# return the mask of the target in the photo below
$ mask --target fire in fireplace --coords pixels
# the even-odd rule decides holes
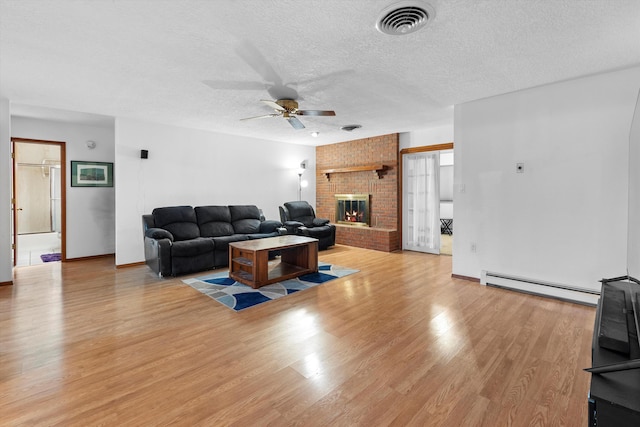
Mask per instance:
[[[336,194],[336,222],[342,224],[358,226],[370,226],[369,195],[367,194]]]

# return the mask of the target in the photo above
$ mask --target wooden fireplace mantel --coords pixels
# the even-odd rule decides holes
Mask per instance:
[[[382,164],[366,164],[368,165],[363,165],[343,167],[324,169],[318,171],[324,174],[329,181],[330,179],[330,175],[334,173],[344,173],[366,171],[373,171],[376,176],[380,179],[380,173],[387,169],[389,166]]]

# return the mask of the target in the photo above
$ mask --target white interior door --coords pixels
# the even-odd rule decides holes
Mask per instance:
[[[439,151],[428,152],[403,155],[403,249],[438,254],[440,253],[440,219],[439,172]]]

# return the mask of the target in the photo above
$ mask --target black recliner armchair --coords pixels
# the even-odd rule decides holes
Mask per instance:
[[[312,206],[306,201],[293,201],[285,203],[279,207],[281,221],[286,229],[288,234],[295,234],[318,239],[318,249],[323,250],[335,244],[335,237],[336,229],[335,225],[330,224],[328,219],[316,218],[315,212]]]

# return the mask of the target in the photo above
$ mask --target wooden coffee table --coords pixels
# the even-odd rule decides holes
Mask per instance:
[[[311,273],[318,271],[318,239],[292,235],[285,235],[276,237],[229,243],[229,277],[255,289],[265,285]],[[269,251],[280,251],[280,262],[270,269],[268,263]]]

